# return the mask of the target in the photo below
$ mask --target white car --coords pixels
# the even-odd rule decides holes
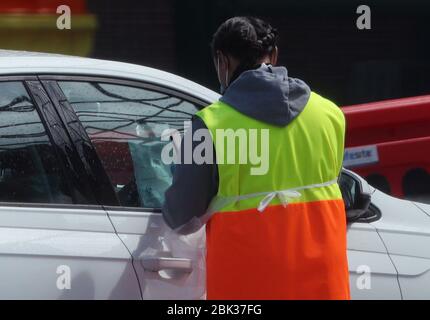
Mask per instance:
[[[166,128],[182,129],[184,120],[189,120],[194,112],[219,98],[218,94],[192,82],[168,73],[136,65],[83,58],[9,51],[0,52],[0,299],[174,299],[199,298],[203,295],[197,289],[204,278],[198,255],[173,242],[166,242],[166,229],[159,209],[164,191],[171,182],[171,169],[160,161],[160,149],[166,142],[160,142],[160,134]],[[369,186],[363,178],[344,169],[340,182],[348,212],[348,252],[352,295],[353,299],[430,299],[430,206],[393,198]]]

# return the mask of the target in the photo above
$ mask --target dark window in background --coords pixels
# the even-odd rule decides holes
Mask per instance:
[[[374,0],[367,3],[372,9],[372,30],[359,31],[356,27],[356,8],[363,2],[339,0],[305,0],[299,1],[281,0],[160,0],[122,1],[90,0],[89,5],[91,10],[98,15],[100,26],[97,35],[94,56],[137,63],[173,72],[217,90],[218,85],[209,48],[211,37],[219,24],[227,18],[236,15],[256,15],[268,20],[279,29],[281,36],[279,64],[287,66],[291,76],[301,78],[310,84],[313,90],[330,98],[341,105],[354,104],[393,98],[430,94],[429,74],[430,70],[430,45],[428,38],[430,27],[430,2],[417,0],[402,1],[392,0]]]
[[[177,67],[176,46],[175,0],[93,0],[88,0],[87,4],[91,12],[97,15],[99,27],[96,34],[95,45],[93,56],[98,58],[135,63],[158,68],[168,71],[175,72]]]
[[[430,182],[430,174],[423,168],[415,168],[408,171],[404,176],[402,180],[402,185],[405,196],[405,198],[410,200],[417,201],[425,203],[429,203],[430,199],[430,194],[429,190]]]

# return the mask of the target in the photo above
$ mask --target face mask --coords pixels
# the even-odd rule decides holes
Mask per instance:
[[[225,92],[227,88],[226,87],[226,86],[221,83],[220,86],[220,94],[223,95],[224,95]]]
[[[219,73],[219,69],[220,61],[219,56],[218,54],[217,61],[217,73],[218,79],[220,83],[220,93],[222,96],[225,92],[228,86],[228,69],[227,67],[225,79],[225,84],[222,83],[221,80]]]

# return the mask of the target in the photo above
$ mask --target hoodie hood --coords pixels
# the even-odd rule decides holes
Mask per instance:
[[[260,68],[243,72],[237,79],[230,84],[225,93],[219,100],[233,107],[240,112],[248,116],[263,122],[282,127],[287,125],[298,116],[308,102],[311,90],[306,83],[299,79],[289,78],[286,67],[273,67],[269,65],[263,64]]]

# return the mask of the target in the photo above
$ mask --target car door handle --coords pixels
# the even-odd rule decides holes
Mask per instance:
[[[192,270],[192,260],[185,258],[163,257],[155,257],[145,257],[141,258],[141,263],[144,269],[148,271],[157,272],[163,270],[175,270],[187,273],[190,273]]]

